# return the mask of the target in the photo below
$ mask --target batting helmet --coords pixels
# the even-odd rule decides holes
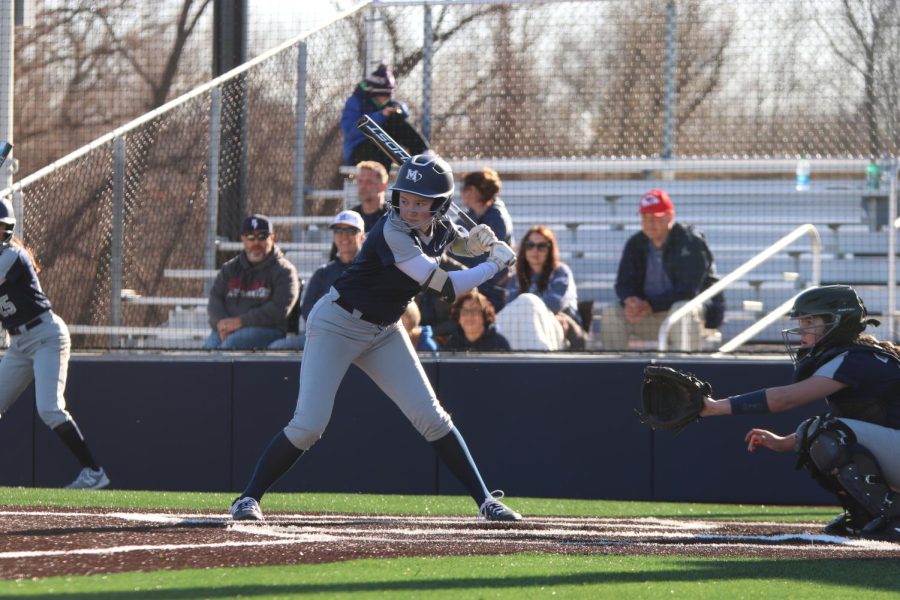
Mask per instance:
[[[432,199],[430,210],[435,220],[444,216],[449,209],[454,189],[454,180],[449,164],[434,153],[430,152],[413,156],[402,164],[398,172],[397,178],[393,185],[388,188],[392,191],[391,205],[395,212],[399,207],[399,200],[400,192],[405,192]]]
[[[11,203],[8,198],[0,199],[0,224],[5,226],[0,234],[0,242],[5,244],[11,241],[13,234],[13,230],[16,224],[15,214]]]
[[[790,318],[797,319],[817,316],[822,317],[826,325],[825,332],[812,347],[801,348],[797,353],[799,358],[809,355],[815,355],[827,348],[852,342],[870,324],[878,325],[879,321],[867,318],[867,311],[862,300],[850,285],[828,285],[810,289],[802,293],[797,297],[789,314]],[[803,328],[797,327],[783,330],[783,335],[788,352],[795,358],[789,339],[789,335],[798,335],[803,332]]]

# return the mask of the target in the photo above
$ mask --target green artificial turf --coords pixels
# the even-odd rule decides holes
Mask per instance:
[[[720,558],[590,555],[518,554],[502,556],[440,557],[365,560],[273,567],[155,571],[0,582],[0,597],[29,597],[99,599],[285,598],[303,596],[330,598],[701,598],[823,598],[827,597],[896,598],[900,589],[900,560],[870,560],[724,559]],[[769,506],[509,498],[509,504],[527,516],[658,517],[789,521],[829,519],[837,510],[833,507]],[[197,510],[225,515],[234,494],[116,491],[88,492],[52,489],[0,488],[0,506]],[[460,497],[343,494],[272,494],[267,495],[262,506],[268,511],[436,515],[475,514],[471,499]]]

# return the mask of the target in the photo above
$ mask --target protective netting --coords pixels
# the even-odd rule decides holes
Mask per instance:
[[[21,233],[43,267],[41,280],[56,310],[72,327],[75,348],[145,347],[197,348],[209,332],[204,301],[215,269],[239,250],[239,223],[250,212],[301,219],[276,225],[277,241],[305,279],[329,257],[331,236],[324,218],[358,202],[351,169],[342,167],[340,113],[355,85],[381,61],[388,62],[399,85],[393,97],[409,105],[410,121],[453,166],[459,185],[464,174],[491,166],[502,178],[501,196],[512,218],[515,246],[532,225],[546,225],[574,278],[584,319],[593,318],[586,349],[602,351],[603,307],[618,302],[615,277],[626,240],[641,230],[638,203],[646,191],[660,187],[672,196],[677,221],[704,231],[721,277],[802,224],[813,223],[822,241],[821,283],[852,283],[876,315],[890,312],[888,199],[900,137],[896,105],[900,87],[900,4],[890,1],[606,1],[369,5],[314,32],[211,88],[103,141],[59,167],[21,180],[14,193],[23,210]],[[726,317],[719,331],[724,342],[816,280],[816,243],[804,236],[725,289]],[[60,38],[40,22],[61,16],[49,4],[19,51],[24,58],[50,57]],[[57,71],[18,79],[17,96],[51,87],[51,79],[72,76],[79,66],[62,61]],[[197,85],[204,71],[186,61],[174,70],[165,100]],[[128,70],[109,56],[106,77],[93,85],[143,86],[121,74]],[[780,322],[765,329],[754,341],[779,341]],[[123,123],[104,120],[92,129],[97,136]],[[47,140],[38,134],[16,146],[18,155],[28,156],[28,140]],[[85,81],[95,104],[104,98]],[[196,31],[208,31],[208,16],[202,17]],[[110,31],[128,26],[110,17]],[[91,115],[69,114],[83,126]],[[630,346],[655,347],[654,337]],[[142,70],[164,74],[163,63]],[[103,28],[83,35],[109,36]],[[114,110],[94,105],[98,115]],[[885,324],[877,333],[892,336]]]

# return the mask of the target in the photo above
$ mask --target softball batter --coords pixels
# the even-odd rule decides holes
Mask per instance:
[[[462,482],[475,501],[483,518],[493,521],[515,521],[522,517],[500,502],[501,492],[489,493],[459,431],[437,399],[406,332],[399,322],[407,304],[422,289],[452,302],[455,296],[474,288],[515,262],[515,253],[482,224],[465,233],[445,216],[450,206],[454,185],[449,165],[431,152],[411,157],[399,170],[388,213],[373,227],[353,263],[311,310],[307,324],[306,345],[301,366],[299,398],[293,419],[272,440],[258,462],[250,482],[230,508],[234,520],[263,520],[258,502],[270,486],[289,469],[301,455],[320,439],[331,415],[336,392],[350,364],[358,365],[395,403],[423,437],[430,442],[452,473]],[[446,248],[470,256],[490,253],[487,261],[468,270],[448,272],[438,267],[438,259]]]
[[[72,416],[67,410],[64,395],[71,344],[68,329],[62,319],[51,311],[51,304],[41,289],[32,255],[12,234],[16,222],[10,201],[4,199],[0,204],[0,321],[10,337],[10,344],[0,363],[0,415],[4,414],[34,379],[37,411],[43,422],[55,432],[83,467],[77,478],[65,487],[76,489],[100,489],[108,486],[110,482],[104,470],[97,464]]]

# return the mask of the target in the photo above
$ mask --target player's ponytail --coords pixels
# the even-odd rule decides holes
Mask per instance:
[[[27,247],[24,244],[18,237],[14,236],[10,239],[10,243],[18,247],[26,253],[29,257],[32,263],[35,273],[37,274],[41,272],[41,268],[34,255],[32,251]]]

